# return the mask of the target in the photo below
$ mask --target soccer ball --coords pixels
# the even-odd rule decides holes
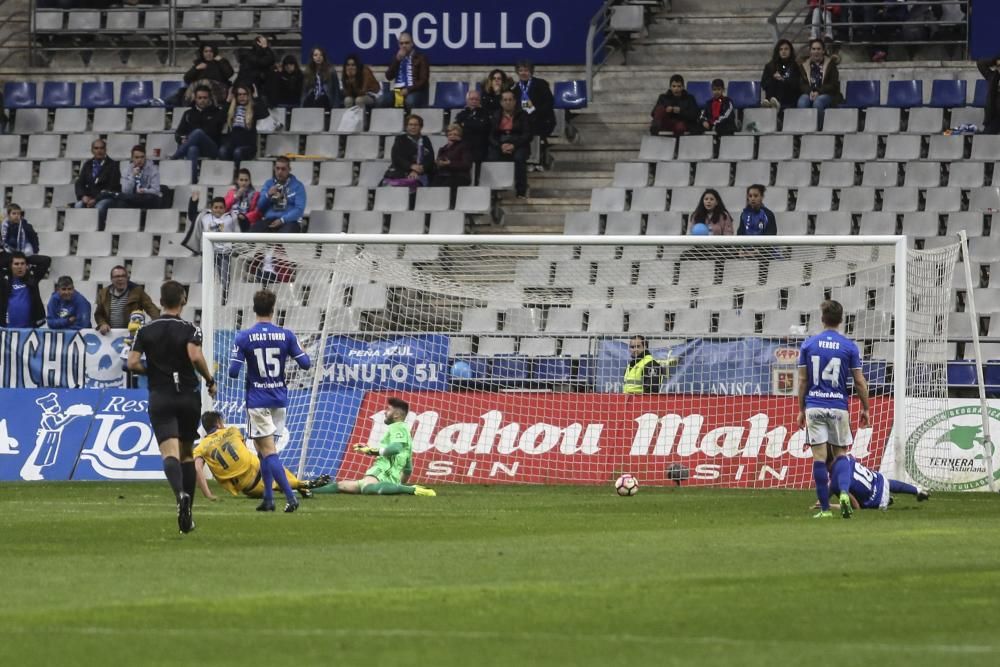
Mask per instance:
[[[615,485],[616,493],[620,496],[633,496],[638,492],[639,484],[637,478],[630,474],[623,474],[616,480]]]

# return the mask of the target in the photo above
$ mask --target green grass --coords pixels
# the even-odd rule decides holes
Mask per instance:
[[[925,505],[903,496],[890,512],[862,511],[851,520],[811,520],[810,493],[643,489],[635,499],[617,498],[610,488],[523,488],[441,487],[439,498],[321,496],[293,515],[255,513],[255,501],[227,497],[217,503],[196,500],[196,532],[179,536],[166,484],[28,484],[0,485],[0,566],[4,604],[0,613],[0,665],[310,665],[739,665],[870,664],[879,665],[996,665],[1000,648],[1000,498],[984,494],[938,495]]]

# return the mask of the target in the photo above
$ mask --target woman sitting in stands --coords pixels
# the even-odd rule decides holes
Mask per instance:
[[[463,129],[460,125],[452,123],[448,126],[447,131],[448,142],[439,149],[436,162],[436,171],[432,180],[432,185],[442,187],[448,187],[453,190],[458,187],[471,185],[471,170],[474,163],[470,146],[463,139]]]
[[[260,219],[261,214],[257,209],[257,203],[260,193],[254,188],[250,171],[244,168],[238,170],[233,187],[227,193],[224,198],[226,210],[235,214],[241,232],[247,232],[252,224]]]
[[[714,189],[706,189],[695,211],[690,215],[688,223],[688,234],[695,235],[735,235],[733,221],[718,192]]]
[[[818,129],[822,130],[823,120],[823,113],[826,108],[839,105],[844,101],[840,89],[839,72],[837,66],[837,58],[827,56],[823,40],[810,40],[808,57],[801,66],[800,96],[797,103],[798,108],[813,108],[818,110]]]
[[[193,101],[194,90],[200,85],[207,85],[211,90],[215,105],[222,106],[229,90],[230,81],[235,73],[230,61],[220,55],[216,46],[209,44],[203,44],[191,67],[184,75],[184,81],[187,85],[183,100],[169,100],[179,106],[182,101],[184,106],[189,106]]]
[[[430,176],[435,170],[436,165],[433,148],[428,137],[422,135],[423,119],[419,115],[411,114],[406,118],[405,133],[397,136],[391,150],[391,164],[384,177],[382,184],[414,188],[428,185]]]
[[[788,39],[780,39],[774,48],[771,60],[764,66],[761,83],[764,99],[762,106],[777,109],[795,107],[801,94],[801,69],[796,61],[794,47]]]
[[[371,106],[376,107],[380,105],[382,89],[378,81],[369,66],[363,64],[357,54],[350,54],[345,60],[342,70],[342,79],[344,102],[344,107],[361,106]]]
[[[273,101],[274,106],[289,107],[298,107],[301,101],[303,86],[303,74],[296,56],[292,54],[284,56],[276,71],[276,81],[275,85],[276,97]]]
[[[514,84],[513,79],[499,69],[493,69],[488,75],[481,85],[482,89],[481,94],[481,106],[491,115],[500,111],[501,107],[501,96],[504,91],[512,88]]]
[[[340,85],[335,68],[327,57],[325,50],[319,47],[314,47],[311,52],[311,58],[304,68],[301,107],[323,108],[328,109],[341,106]]]
[[[261,99],[252,97],[250,88],[244,85],[236,85],[233,90],[230,100],[227,118],[219,151],[219,160],[233,160],[237,169],[242,161],[252,159],[256,156],[258,139],[255,120],[269,116],[267,106]]]

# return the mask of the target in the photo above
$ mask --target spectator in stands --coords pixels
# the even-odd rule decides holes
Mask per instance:
[[[146,159],[146,150],[144,145],[135,145],[131,151],[131,159],[125,166],[121,173],[120,192],[112,207],[121,208],[137,208],[141,209],[158,208],[162,200],[162,194],[158,169],[154,163]]]
[[[433,147],[428,137],[422,135],[423,119],[419,115],[411,114],[406,117],[405,132],[396,137],[391,150],[391,163],[381,184],[413,188],[428,185],[430,176],[435,170],[436,165]]]
[[[76,208],[97,208],[99,229],[104,230],[108,209],[113,203],[120,186],[121,176],[118,162],[107,157],[106,145],[105,139],[97,138],[91,143],[92,158],[82,164],[75,182]]]
[[[197,182],[201,158],[213,159],[217,157],[222,139],[222,133],[226,120],[226,113],[214,104],[209,86],[199,85],[195,92],[193,105],[185,111],[175,133],[178,148],[170,159],[189,159],[191,163],[192,183]]]
[[[987,93],[984,112],[983,132],[989,134],[1000,134],[1000,55],[993,58],[977,61],[977,66],[987,83]]]
[[[699,119],[705,131],[713,133],[719,136],[732,135],[737,130],[735,105],[732,100],[725,95],[725,85],[722,79],[716,78],[711,83],[712,97],[706,104],[700,115]]]
[[[73,279],[69,276],[60,276],[56,282],[55,288],[47,304],[47,324],[50,329],[66,329],[79,330],[91,327],[91,305],[84,296],[75,290]]]
[[[301,222],[306,206],[306,191],[304,186],[291,172],[290,160],[285,157],[279,157],[274,161],[273,178],[268,180],[263,186],[256,205],[262,217],[251,225],[251,232],[273,232],[292,233],[301,231]]]
[[[517,198],[526,198],[528,186],[527,181],[527,160],[529,155],[531,138],[530,122],[527,115],[517,104],[515,93],[511,90],[505,90],[501,98],[501,111],[494,115],[490,136],[489,161],[514,161],[515,189]]]
[[[498,113],[501,109],[501,97],[503,92],[512,88],[514,84],[513,79],[500,69],[491,70],[481,85],[481,97],[482,107],[490,114]]]
[[[258,135],[255,120],[269,116],[267,106],[261,99],[252,97],[251,89],[242,85],[236,85],[233,89],[225,122],[223,138],[218,153],[220,159],[234,161],[237,170],[242,161],[253,159],[257,154]]]
[[[21,251],[15,251],[9,255],[9,262],[0,275],[0,326],[12,328],[33,328],[42,326],[45,321],[45,310],[39,292],[36,276],[29,266],[28,259]]]
[[[833,16],[835,11],[838,15],[840,11],[839,5],[825,0],[808,0],[808,4],[811,9],[811,25],[810,38],[815,40],[820,38],[820,33],[823,33],[823,37],[826,41],[833,42]]]
[[[274,68],[277,61],[274,51],[270,48],[268,40],[264,35],[257,35],[253,45],[250,50],[244,50],[239,59],[240,67],[235,83],[244,85],[256,90],[258,95],[264,97],[270,107],[275,105],[272,100],[276,99],[276,88],[277,78]]]
[[[304,77],[296,56],[292,54],[286,54],[276,72],[275,92],[276,96],[272,103],[277,106],[288,107],[295,107],[299,105],[302,94]]]
[[[235,213],[240,231],[245,232],[249,231],[250,227],[261,218],[262,214],[257,208],[258,199],[260,194],[253,187],[251,174],[248,169],[238,169],[234,185],[225,196],[224,200],[227,211]]]
[[[328,109],[342,106],[340,83],[334,66],[329,60],[324,49],[318,46],[312,48],[310,61],[305,66],[303,76],[303,84],[301,92],[301,107],[320,108]]]
[[[382,89],[370,67],[363,64],[357,54],[349,54],[345,60],[342,70],[342,82],[345,107],[360,106],[378,106],[382,103],[381,97]]]
[[[661,384],[666,378],[667,372],[664,366],[652,356],[649,350],[647,338],[638,334],[629,340],[629,347],[630,359],[625,371],[623,382],[623,392],[627,395],[656,394],[660,393]]]
[[[435,164],[436,168],[432,178],[431,184],[440,187],[448,187],[454,190],[458,187],[471,185],[473,161],[471,148],[463,139],[463,128],[455,122],[447,127],[447,143],[439,149]]]
[[[747,205],[741,213],[739,225],[737,229],[737,235],[777,235],[776,219],[773,212],[762,204],[766,189],[764,185],[754,184],[747,187]]]
[[[219,105],[226,99],[229,89],[230,81],[234,74],[234,69],[228,60],[220,55],[216,46],[211,44],[202,44],[192,66],[184,75],[184,82],[188,85],[188,89],[196,92],[199,86],[208,86],[212,95],[214,104]]]
[[[823,113],[826,108],[839,105],[843,102],[843,96],[840,89],[839,72],[837,67],[836,58],[827,56],[823,42],[819,39],[810,41],[808,58],[802,64],[800,87],[801,94],[797,104],[798,108],[814,108],[818,110],[818,127],[822,130],[823,118]]]
[[[474,161],[477,165],[486,160],[492,126],[492,119],[490,113],[481,106],[481,93],[473,88],[466,93],[466,107],[454,117],[454,122],[463,128],[463,141],[468,144]]]
[[[225,197],[214,197],[209,208],[200,211],[198,204],[201,195],[196,189],[190,197],[187,215],[191,225],[191,231],[183,244],[187,246],[200,248],[202,240],[201,235],[206,232],[219,232],[236,233],[241,231],[238,213],[229,209]],[[231,244],[225,244],[218,248],[215,258],[215,265],[222,287],[222,301],[226,303],[228,295],[231,253]]]
[[[130,281],[127,269],[120,265],[112,268],[110,275],[111,284],[99,290],[95,305],[94,318],[98,330],[102,335],[106,334],[112,329],[127,329],[131,313],[142,310],[150,320],[159,316],[160,312],[142,286]]]
[[[9,259],[9,255],[18,252],[23,254],[31,267],[33,275],[42,279],[47,273],[51,264],[51,257],[40,254],[39,239],[36,231],[24,217],[22,208],[17,203],[12,203],[7,206],[6,216],[0,226],[0,266],[7,266]]]
[[[656,135],[661,132],[671,132],[675,137],[690,133],[698,133],[699,127],[698,123],[699,111],[694,97],[686,90],[684,78],[680,75],[676,74],[670,78],[670,90],[660,95],[650,115],[653,119],[650,128],[651,135]]]
[[[421,53],[415,51],[412,36],[408,31],[399,35],[399,49],[385,73],[385,78],[390,81],[395,95],[394,106],[410,109],[427,107],[429,99],[429,64],[426,57]]]
[[[734,235],[733,220],[716,189],[706,189],[695,211],[690,215],[688,223],[688,233],[694,235]],[[695,229],[699,225],[703,225],[704,229]]]
[[[518,80],[512,88],[517,94],[520,106],[529,116],[532,135],[541,137],[543,141],[552,134],[556,123],[554,108],[554,100],[550,85],[546,80],[534,76],[534,66],[532,62],[527,60],[521,60],[516,65]]]
[[[801,94],[801,75],[802,71],[795,57],[794,45],[788,39],[780,39],[774,48],[771,60],[764,66],[761,83],[765,100],[762,106],[769,107],[779,110],[783,107],[795,107]]]

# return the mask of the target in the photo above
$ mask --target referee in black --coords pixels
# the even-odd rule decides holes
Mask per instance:
[[[180,283],[172,280],[162,283],[160,290],[161,315],[141,328],[137,333],[128,358],[127,367],[131,372],[148,375],[149,417],[162,456],[164,472],[177,500],[179,530],[184,534],[193,530],[192,506],[196,483],[196,472],[193,455],[193,448],[201,413],[200,385],[195,371],[204,378],[208,392],[214,398],[216,394],[216,385],[202,352],[202,331],[180,316],[186,302],[186,291]],[[144,352],[146,357],[145,367],[140,357]]]

